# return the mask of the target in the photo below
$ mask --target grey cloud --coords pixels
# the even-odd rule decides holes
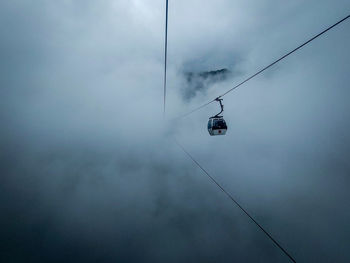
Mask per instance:
[[[0,8],[0,86],[0,158],[1,258],[4,262],[211,262],[288,262],[287,258],[188,160],[172,141],[173,133],[212,175],[300,262],[348,262],[350,257],[348,246],[350,215],[347,208],[349,197],[349,89],[349,22],[345,23],[270,70],[224,98],[224,115],[229,126],[227,137],[210,138],[206,130],[206,119],[218,110],[215,103],[180,121],[163,124],[162,97],[164,1],[1,1]],[[168,117],[176,116],[216,96],[341,17],[350,7],[348,1],[295,1],[288,3],[270,0],[260,1],[170,1],[169,42]],[[231,78],[193,97],[190,103],[182,100],[182,79],[178,72],[198,72],[226,67],[236,73]]]

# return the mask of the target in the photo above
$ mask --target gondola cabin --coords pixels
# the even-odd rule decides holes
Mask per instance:
[[[225,121],[222,116],[215,116],[210,118],[209,117],[208,126],[208,131],[211,136],[220,135],[225,135],[227,130],[227,125]]]

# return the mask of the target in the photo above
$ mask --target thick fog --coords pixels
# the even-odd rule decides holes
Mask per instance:
[[[231,202],[181,150],[174,142],[175,136],[207,171],[299,262],[350,262],[350,160],[350,88],[350,21],[346,21],[299,51],[223,98],[225,107],[224,116],[229,128],[226,136],[210,137],[206,128],[208,118],[219,111],[219,106],[214,103],[182,119],[175,118],[221,94],[315,34],[350,13],[350,2],[346,0],[248,1],[210,1],[188,0],[169,1],[168,91],[165,121],[163,117],[163,78],[165,1],[157,0],[81,1],[5,0],[0,2],[0,212],[1,262],[290,262],[287,258],[256,225]],[[208,80],[198,93],[198,86],[186,82],[186,73],[200,74],[227,68],[228,77]]]

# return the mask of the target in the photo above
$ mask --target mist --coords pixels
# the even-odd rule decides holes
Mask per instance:
[[[228,125],[227,136],[210,137],[206,128],[208,118],[219,111],[219,106],[214,103],[182,119],[175,118],[214,98],[346,15],[350,7],[349,1],[295,1],[286,3],[274,0],[254,1],[169,1],[168,89],[165,120],[163,116],[163,54],[165,1],[42,1],[4,1],[0,2],[0,123],[0,156],[1,262],[289,262],[288,258],[223,194],[181,150],[174,142],[175,136],[195,158],[299,262],[350,262],[349,187],[350,122],[349,113],[350,23],[345,22],[259,76],[223,98],[225,119]],[[212,81],[198,93],[196,84],[184,83],[184,72],[208,72],[224,68],[233,73],[226,78]]]

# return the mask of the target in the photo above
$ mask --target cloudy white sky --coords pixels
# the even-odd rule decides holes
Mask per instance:
[[[0,201],[1,217],[0,221],[1,261],[10,262],[289,262],[288,258],[221,192],[202,173],[174,143],[173,136],[177,137],[187,149],[293,256],[297,262],[350,262],[350,218],[349,200],[350,172],[350,106],[348,100],[350,93],[350,21],[345,22],[253,80],[224,97],[225,115],[229,128],[226,136],[210,137],[206,129],[207,118],[218,112],[218,105],[212,104],[181,120],[164,122],[162,114],[164,17],[165,0],[120,0],[86,1],[2,0],[0,4]],[[287,1],[267,0],[229,1],[169,0],[169,26],[167,119],[170,119],[214,98],[309,38],[350,13],[350,1],[306,0]],[[228,79],[210,85],[189,100],[183,97],[184,89],[192,89],[185,82],[184,73],[216,70],[228,68],[232,73]]]

